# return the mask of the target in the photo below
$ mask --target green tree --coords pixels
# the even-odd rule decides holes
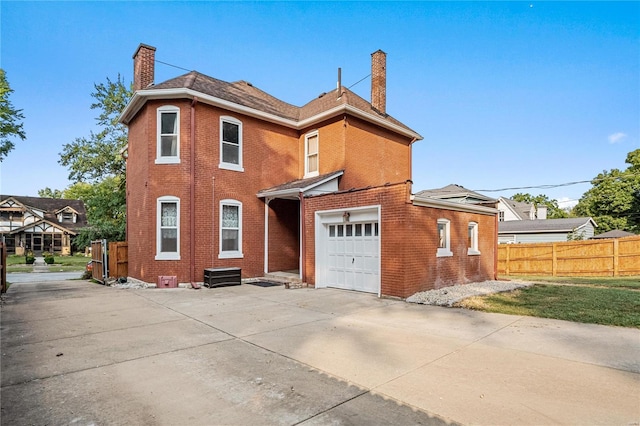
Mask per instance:
[[[63,191],[56,189],[52,189],[48,187],[45,187],[45,188],[38,191],[38,196],[42,198],[53,198],[57,199],[66,198],[64,195],[64,191]]]
[[[568,217],[568,213],[559,207],[557,200],[551,199],[546,195],[542,194],[536,195],[535,196],[528,193],[517,193],[511,197],[513,200],[526,203],[533,204],[536,208],[540,205],[547,206],[547,218],[550,219],[560,218],[564,218]]]
[[[118,118],[132,95],[132,90],[126,86],[119,74],[117,80],[112,82],[108,77],[106,83],[94,84],[95,91],[91,95],[95,100],[90,109],[99,109],[100,113],[96,120],[101,129],[98,133],[90,132],[90,136],[77,138],[71,143],[64,145],[60,157],[59,163],[69,169],[69,179],[74,182],[97,182],[107,177],[125,176],[125,163],[121,155],[122,149],[127,145],[127,134],[126,127],[118,122]]]
[[[8,97],[14,92],[11,88],[6,78],[5,70],[0,69],[0,163],[15,146],[11,139],[17,137],[23,140],[26,138],[22,121],[24,117],[21,110],[15,109]]]
[[[634,232],[640,232],[640,148],[628,153],[626,162],[630,166],[625,170],[613,169],[600,173],[591,181],[592,187],[581,198],[573,210],[577,215],[593,217],[598,225],[595,232],[602,233],[614,229],[619,229]]]
[[[123,240],[125,236],[126,214],[126,178],[125,173],[126,165],[121,153],[127,143],[127,134],[126,127],[118,122],[119,117],[133,93],[130,87],[126,85],[119,74],[117,80],[112,82],[108,77],[106,83],[94,84],[95,91],[90,95],[96,100],[90,107],[100,111],[96,120],[101,131],[91,133],[88,137],[77,138],[71,143],[64,145],[58,162],[69,169],[69,179],[75,183],[64,191],[64,198],[81,199],[85,204],[89,226],[78,235],[75,241],[77,248],[82,248],[95,239]]]

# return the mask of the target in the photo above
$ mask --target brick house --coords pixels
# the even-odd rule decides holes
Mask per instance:
[[[386,113],[386,54],[380,50],[372,54],[372,102],[368,102],[341,85],[300,107],[290,105],[243,81],[228,83],[194,71],[154,85],[155,48],[141,44],[134,54],[134,95],[119,119],[129,127],[129,143],[125,155],[127,159],[127,233],[130,276],[153,283],[161,276],[176,276],[179,283],[202,282],[205,267],[240,267],[244,278],[260,277],[279,271],[293,271],[299,279],[317,287],[336,287],[404,298],[420,290],[495,278],[497,213],[494,205],[459,203],[411,194],[411,145],[423,137]]]

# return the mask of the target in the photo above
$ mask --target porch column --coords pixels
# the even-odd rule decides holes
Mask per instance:
[[[265,197],[265,221],[264,219],[265,224],[264,228],[265,232],[264,253],[264,274],[268,274],[269,270],[268,266],[269,256],[268,258],[269,248],[269,231],[268,227],[269,219],[268,221],[269,215],[269,204],[272,199],[273,198]]]

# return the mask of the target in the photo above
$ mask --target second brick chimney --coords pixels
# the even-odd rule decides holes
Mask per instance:
[[[371,101],[372,107],[380,113],[386,115],[386,53],[381,50],[378,50],[371,54],[372,58],[371,87]]]
[[[155,63],[155,54],[156,48],[145,44],[141,43],[137,49],[133,56],[134,62],[134,75],[133,90],[135,91],[145,89],[154,83]]]

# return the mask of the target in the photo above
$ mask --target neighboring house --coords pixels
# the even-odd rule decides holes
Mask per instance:
[[[416,193],[416,196],[424,197],[463,204],[471,204],[484,205],[492,207],[496,207],[497,200],[465,188],[456,184],[451,184],[444,187],[435,189],[425,190]]]
[[[127,159],[127,231],[129,276],[152,283],[164,276],[175,277],[179,283],[202,282],[205,267],[241,267],[243,278],[261,277],[279,271],[293,271],[300,280],[316,287],[336,287],[404,298],[416,292],[455,284],[496,278],[496,208],[448,201],[411,193],[412,144],[423,137],[386,113],[386,54],[380,50],[372,54],[371,103],[341,85],[300,107],[288,104],[243,81],[228,83],[194,71],[154,85],[155,48],[141,44],[134,55],[134,95],[119,119],[129,128],[129,143],[124,155]]]
[[[630,232],[625,231],[616,229],[617,230],[612,230],[605,232],[604,233],[592,236],[591,239],[602,239],[621,238],[633,236],[637,235]]]
[[[594,229],[597,225],[591,217],[582,217],[580,218],[570,218],[538,220],[507,221],[499,222],[498,235],[498,239],[499,243],[525,243],[548,242],[557,242],[566,241],[570,239],[588,239],[594,237]]]
[[[67,255],[71,254],[72,238],[83,228],[87,226],[85,207],[83,202],[78,200],[59,199],[4,195],[0,195],[0,236],[7,246],[8,253],[22,255],[27,248],[38,254],[44,251],[52,251],[57,254]]]
[[[516,201],[505,197],[498,197],[499,221],[530,220],[543,219],[547,219],[547,210],[546,206],[540,205],[536,207],[535,205],[523,202]]]

